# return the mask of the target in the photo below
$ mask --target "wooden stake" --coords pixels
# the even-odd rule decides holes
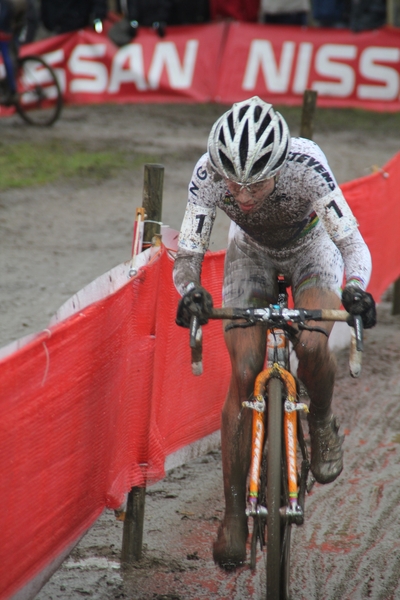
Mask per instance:
[[[160,164],[144,164],[144,170],[143,205],[146,215],[146,220],[155,222],[145,222],[144,237],[144,246],[148,246],[152,244],[153,235],[162,233],[159,223],[162,219],[162,201],[164,170],[164,166]]]
[[[155,222],[149,222],[143,221],[145,225],[143,239],[144,239],[143,246],[154,244],[159,246],[161,242],[161,230],[160,223],[162,219],[162,201],[164,170],[164,166],[159,164],[145,164],[144,169],[143,206],[145,214],[145,219]],[[144,519],[145,496],[146,492],[146,487],[133,487],[128,495],[126,512],[124,518],[123,534],[121,558],[121,563],[127,565],[140,560],[142,554]]]
[[[302,115],[301,120],[300,137],[306,138],[312,140],[313,138],[313,123],[316,106],[317,98],[317,92],[312,90],[305,90],[303,96]]]
[[[394,282],[393,295],[392,311],[392,315],[395,315],[400,314],[400,278]]]
[[[144,517],[145,499],[146,487],[133,487],[128,495],[127,508],[124,520],[123,531],[123,536],[121,558],[122,563],[128,565],[141,559],[142,553],[143,533]]]

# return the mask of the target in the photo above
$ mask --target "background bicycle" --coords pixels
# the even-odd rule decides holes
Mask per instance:
[[[28,55],[17,58],[17,67],[16,82],[17,94],[11,95],[7,78],[3,77],[0,81],[0,105],[7,106],[13,106],[27,124],[39,126],[49,126],[55,123],[60,116],[63,104],[62,93],[55,72],[42,57],[35,55]]]

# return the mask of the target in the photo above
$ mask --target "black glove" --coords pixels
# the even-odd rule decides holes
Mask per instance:
[[[376,325],[376,307],[375,302],[371,294],[364,291],[358,287],[350,284],[345,286],[342,295],[342,302],[345,309],[353,316],[357,315],[361,316],[364,328],[367,329]]]
[[[208,322],[208,318],[213,306],[212,298],[208,291],[201,286],[194,286],[179,301],[176,319],[176,324],[182,327],[190,328],[191,316],[197,316],[199,320],[199,324],[203,325]]]
[[[154,22],[152,25],[153,28],[160,38],[163,38],[166,34],[166,24],[167,23],[159,21],[161,22],[156,21],[158,22]]]

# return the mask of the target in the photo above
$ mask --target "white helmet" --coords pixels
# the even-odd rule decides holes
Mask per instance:
[[[247,100],[233,104],[232,108],[221,116],[212,127],[208,141],[208,151],[212,165],[220,175],[240,184],[247,185],[273,177],[282,167],[286,160],[290,147],[290,135],[288,127],[282,116],[273,109],[272,105],[261,100],[257,95]]]

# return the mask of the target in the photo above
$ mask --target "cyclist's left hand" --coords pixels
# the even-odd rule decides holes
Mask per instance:
[[[359,287],[350,284],[345,286],[342,295],[342,302],[345,309],[352,315],[357,315],[361,316],[364,328],[367,329],[375,326],[377,321],[376,314],[376,307],[375,302],[371,294],[360,289]]]

